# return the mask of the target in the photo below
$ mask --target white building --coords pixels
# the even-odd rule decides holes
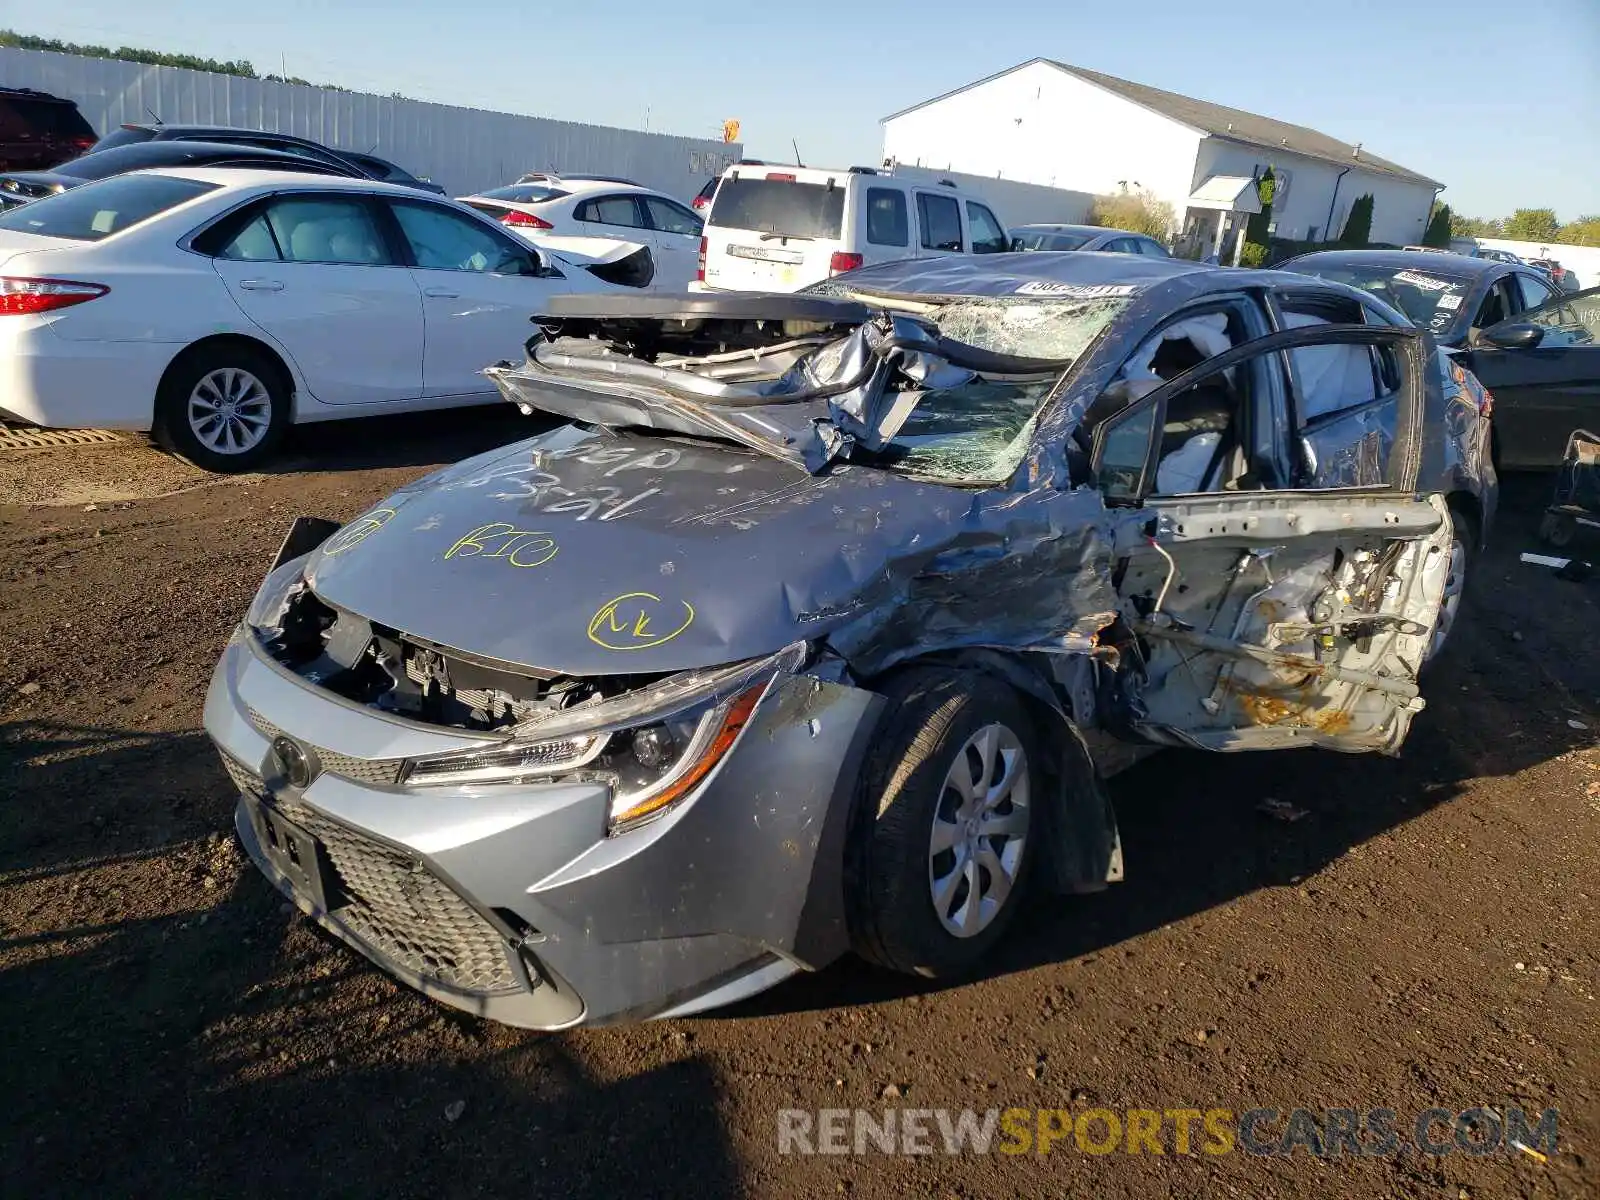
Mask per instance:
[[[1443,184],[1316,131],[1041,58],[1032,60],[884,118],[884,158],[898,162],[1050,185],[1100,194],[1142,189],[1171,204],[1182,233],[1231,254],[1234,234],[1259,206],[1252,180],[1271,166],[1277,183],[1271,227],[1276,237],[1312,241],[1337,239],[1356,197],[1374,196],[1371,241],[1402,245],[1420,242],[1435,198]]]

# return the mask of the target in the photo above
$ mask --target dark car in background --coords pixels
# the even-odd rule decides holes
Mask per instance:
[[[1014,227],[1009,230],[1011,250],[1020,252],[1101,251],[1139,254],[1154,258],[1170,258],[1171,254],[1164,246],[1148,236],[1125,230],[1083,225],[1041,223]]]
[[[419,179],[401,167],[370,152],[361,153],[332,149],[312,140],[288,134],[224,126],[155,123],[148,124],[128,123],[109,133],[93,146],[94,151],[153,141],[202,141],[220,144],[233,144],[302,155],[331,166],[353,167],[357,175],[445,195],[444,187],[430,181]]]
[[[96,134],[73,102],[41,91],[0,87],[0,172],[45,169],[84,153],[94,145]]]
[[[300,155],[247,146],[185,141],[127,145],[83,155],[51,171],[13,172],[0,175],[0,212],[89,182],[139,170],[178,167],[232,167],[322,174],[361,179],[364,174],[349,164],[322,163]]]
[[[1456,361],[1478,377],[1494,396],[1494,453],[1497,467],[1545,469],[1561,462],[1568,435],[1576,427],[1594,428],[1600,420],[1600,349],[1596,348],[1595,304],[1600,302],[1600,291],[1567,296],[1544,273],[1527,264],[1451,254],[1399,251],[1323,251],[1300,256],[1280,264],[1280,268],[1358,287],[1398,309],[1452,352]]]

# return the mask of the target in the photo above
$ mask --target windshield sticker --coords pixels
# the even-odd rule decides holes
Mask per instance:
[[[597,611],[588,626],[588,637],[594,643],[608,649],[621,651],[646,649],[662,645],[678,636],[694,622],[695,610],[687,601],[665,601],[659,596],[646,592],[633,592],[619,596],[607,602]]]
[[[1462,297],[1459,293],[1447,292],[1440,295],[1435,306],[1439,309],[1456,310],[1462,302]]]
[[[1443,291],[1458,287],[1456,283],[1409,271],[1399,271],[1392,277],[1395,281],[1405,283],[1431,291]]]
[[[1015,290],[1015,295],[1046,296],[1061,296],[1075,298],[1123,298],[1133,296],[1138,289],[1131,285],[1088,285],[1054,282],[1032,281],[1022,285]]]
[[[1455,317],[1448,311],[1436,311],[1429,321],[1429,329],[1434,332],[1441,332],[1449,328]]]
[[[540,531],[519,530],[509,523],[490,523],[478,527],[455,542],[444,554],[444,559],[482,555],[491,558],[503,558],[513,566],[521,568],[531,568],[543,566],[554,558],[558,551],[558,546],[550,534]]]
[[[352,521],[330,538],[324,547],[323,557],[332,557],[351,549],[381,528],[395,515],[395,509],[386,507],[375,509]]]

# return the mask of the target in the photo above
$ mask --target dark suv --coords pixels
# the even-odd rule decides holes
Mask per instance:
[[[40,91],[0,87],[0,171],[20,171],[46,169],[87,151],[95,143],[96,133],[79,112],[75,103]]]
[[[222,126],[163,124],[124,124],[103,137],[92,147],[96,151],[144,142],[180,140],[243,145],[301,155],[319,160],[329,166],[350,168],[367,177],[445,195],[442,186],[415,177],[395,164],[372,154],[330,149],[312,140],[287,134]]]

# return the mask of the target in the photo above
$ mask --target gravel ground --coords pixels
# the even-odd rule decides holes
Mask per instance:
[[[134,443],[0,455],[0,1086],[11,1098],[0,1140],[6,1194],[167,1196],[300,1191],[318,1195],[763,1196],[1581,1196],[1600,1194],[1600,871],[1600,659],[1597,585],[1564,583],[1521,563],[1547,483],[1514,479],[1458,656],[1428,680],[1429,705],[1398,760],[1302,752],[1227,757],[1165,752],[1115,779],[1129,881],[1093,897],[1036,902],[980,979],[945,986],[903,979],[850,960],[713,1017],[543,1036],[486,1024],[423,1001],[297,917],[245,863],[230,834],[230,787],[200,729],[202,695],[218,652],[295,513],[348,517],[420,471],[530,430],[499,411],[365,423],[310,433],[279,472],[219,482]],[[1085,1154],[1067,1137],[1048,1154],[780,1155],[780,1109],[1110,1109],[1393,1108],[1403,1131],[1426,1108],[1560,1108],[1560,1153],[1332,1158],[1187,1153]],[[1269,798],[1305,815],[1285,821],[1259,811]]]

